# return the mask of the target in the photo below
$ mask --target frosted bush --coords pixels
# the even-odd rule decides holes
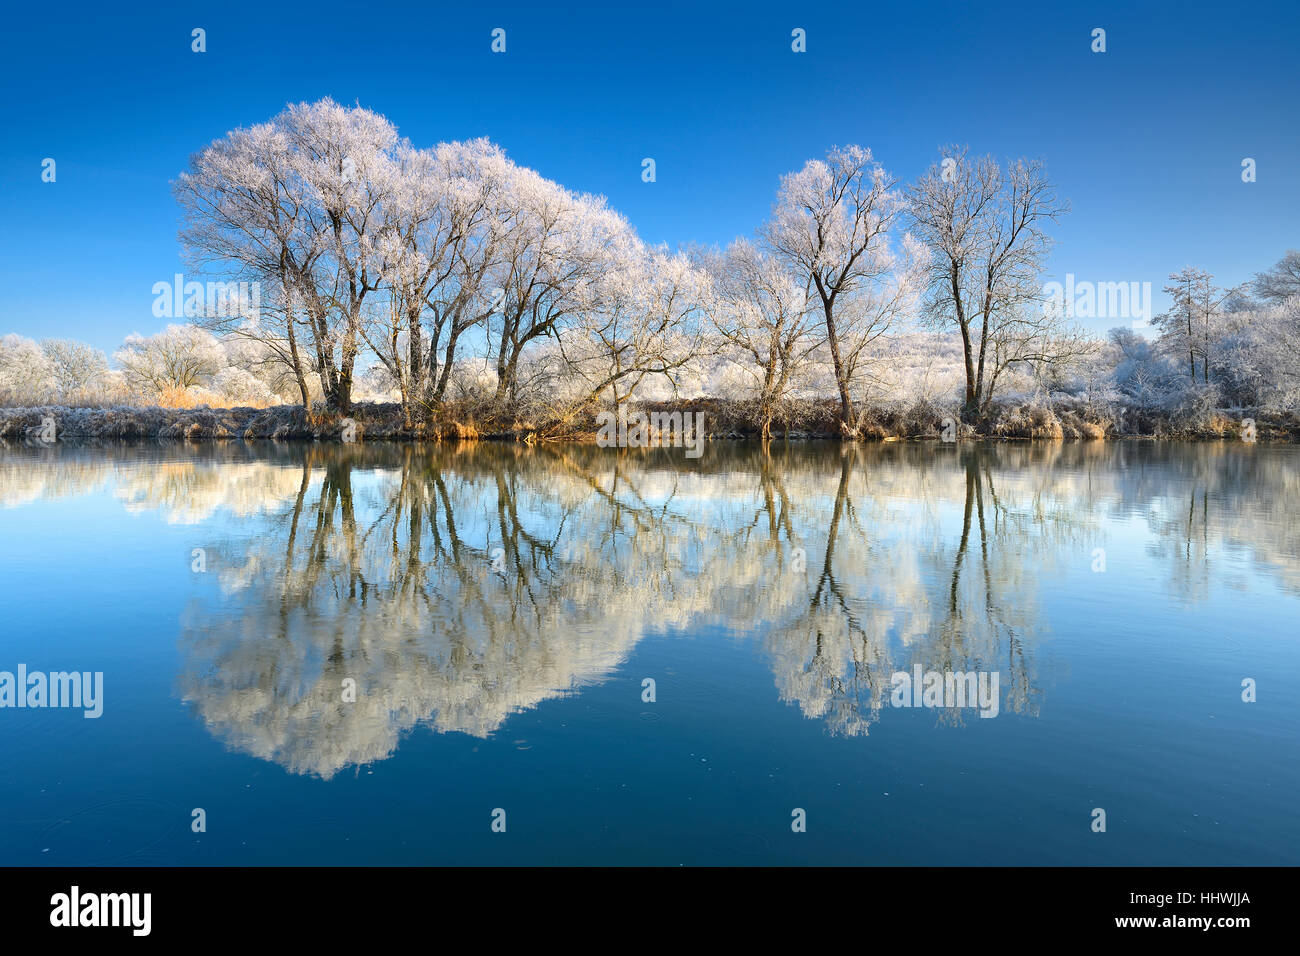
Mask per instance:
[[[275,395],[267,384],[251,373],[241,368],[228,367],[218,372],[213,378],[211,389],[220,399],[228,403],[239,405],[263,405],[272,403],[275,399]]]
[[[0,402],[7,405],[38,405],[50,400],[55,396],[57,389],[53,366],[46,354],[35,341],[15,334],[7,334],[0,338]]]

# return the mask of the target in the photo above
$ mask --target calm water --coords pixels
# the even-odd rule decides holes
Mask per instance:
[[[103,716],[52,708],[0,708],[0,864],[180,864],[373,863],[1300,864],[1300,698],[1300,450],[1288,447],[1135,443],[964,446],[708,445],[702,457],[582,448],[269,445],[216,447],[10,445],[0,450],[0,670],[103,672]],[[969,708],[893,706],[891,674],[927,670],[998,675],[997,716]],[[1094,807],[1106,810],[1106,832],[1092,832]],[[1242,702],[1244,679],[1256,680],[1256,703]],[[192,832],[193,809],[206,812],[206,832]],[[495,809],[505,810],[506,833],[491,831]]]

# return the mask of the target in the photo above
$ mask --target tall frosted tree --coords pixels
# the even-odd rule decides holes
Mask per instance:
[[[398,171],[391,197],[385,206],[376,247],[388,296],[387,308],[363,328],[366,340],[399,389],[409,425],[414,408],[426,409],[444,395],[461,336],[486,322],[493,305],[487,278],[512,220],[504,190],[515,169],[499,148],[483,138],[467,142],[441,144],[427,151],[403,146],[397,152]]]
[[[811,293],[820,309],[840,403],[840,428],[847,437],[857,435],[858,427],[850,391],[853,351],[860,355],[862,344],[879,335],[889,320],[862,302],[890,280],[895,261],[889,251],[888,232],[905,207],[903,197],[895,188],[895,181],[872,156],[871,151],[860,146],[834,147],[824,160],[811,160],[800,170],[783,177],[772,217],[761,232],[766,245]]]
[[[807,291],[780,264],[744,238],[733,242],[723,253],[709,258],[705,264],[713,276],[716,294],[711,312],[712,327],[724,343],[724,355],[734,360],[753,380],[758,404],[761,438],[769,438],[774,413],[815,349],[824,342],[809,306]]]
[[[310,391],[304,378],[310,371],[318,375],[327,401],[340,412],[349,411],[365,299],[379,287],[380,270],[374,252],[384,203],[391,200],[397,166],[394,154],[399,145],[395,128],[386,119],[368,110],[342,107],[328,99],[316,103],[292,105],[268,123],[230,132],[198,153],[173,187],[182,208],[181,240],[190,261],[201,270],[250,277],[266,286],[262,313],[251,324],[243,317],[213,316],[202,319],[214,330],[256,338],[276,350],[295,375],[305,404]]]
[[[1221,327],[1225,303],[1240,291],[1235,288],[1225,289],[1216,285],[1212,274],[1195,267],[1187,266],[1178,272],[1169,275],[1170,282],[1163,289],[1172,299],[1172,306],[1155,320],[1161,331],[1161,340],[1170,353],[1187,357],[1190,382],[1195,383],[1198,375],[1197,362],[1199,357],[1201,384],[1210,384],[1211,354],[1223,332]]]
[[[957,329],[962,340],[965,380],[964,417],[972,421],[985,411],[992,396],[999,354],[1033,354],[1037,362],[1054,362],[1065,358],[1050,344],[1054,339],[1052,323],[1042,323],[1041,282],[1051,244],[1046,231],[1069,207],[1058,198],[1042,162],[1020,159],[1002,166],[991,157],[971,158],[964,149],[950,148],[941,163],[932,165],[909,191],[912,230],[930,251],[927,315],[936,326]],[[1031,340],[1048,347],[1022,349],[1027,331]]]

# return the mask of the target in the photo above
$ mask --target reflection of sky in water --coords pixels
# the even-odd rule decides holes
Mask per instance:
[[[1136,444],[1113,445],[800,447],[765,459],[754,445],[711,446],[701,461],[572,447],[528,452],[496,445],[418,453],[402,448],[20,449],[0,453],[0,571],[9,618],[0,632],[1,668],[104,670],[107,710],[97,722],[59,711],[0,711],[4,862],[704,862],[1297,863],[1300,839],[1289,802],[1296,789],[1295,616],[1300,564],[1296,449]],[[889,708],[889,674],[913,667],[1000,672],[1001,715]],[[498,805],[512,812],[509,842],[489,843],[486,814]],[[222,824],[197,841],[187,828],[194,805]],[[807,807],[810,831],[791,842],[789,811]],[[1260,680],[1259,703],[1240,703],[1241,678]],[[1110,832],[1091,835],[1089,812],[1105,806]],[[159,805],[175,807],[175,828],[156,834]],[[192,548],[206,550],[209,574],[191,574]],[[644,676],[657,679],[658,702],[640,701]],[[345,676],[361,690],[355,705],[339,700]],[[1091,572],[1097,547],[1105,548],[1106,573]]]

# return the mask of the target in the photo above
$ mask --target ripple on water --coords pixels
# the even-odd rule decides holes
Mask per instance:
[[[63,817],[40,832],[33,850],[43,864],[96,865],[124,860],[160,844],[169,836],[179,832],[191,820],[188,810],[160,801],[146,798],[129,798],[96,804]]]

